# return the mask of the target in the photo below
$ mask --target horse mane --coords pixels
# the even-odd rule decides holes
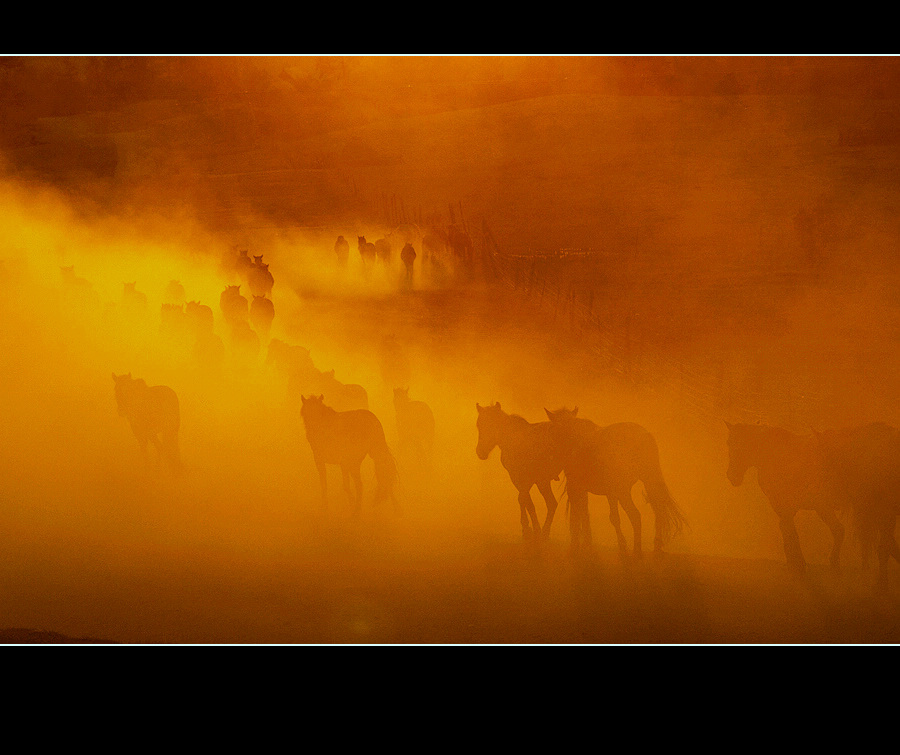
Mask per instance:
[[[517,414],[507,414],[507,417],[511,420],[516,424],[521,426],[530,425],[531,423],[523,417]]]

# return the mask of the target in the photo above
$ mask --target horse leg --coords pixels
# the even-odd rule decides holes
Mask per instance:
[[[642,516],[639,510],[633,501],[631,490],[628,490],[621,495],[620,502],[628,517],[632,525],[634,538],[633,551],[636,557],[640,558],[642,554]],[[659,544],[657,541],[655,549],[659,550]]]
[[[545,481],[538,485],[539,490],[547,505],[547,513],[542,530],[542,536],[545,541],[549,539],[551,527],[558,504],[552,489],[551,481]]]
[[[784,549],[788,564],[801,574],[805,573],[806,569],[806,563],[801,548],[799,538],[794,521],[794,512],[788,512],[779,514],[779,524],[783,537]]]
[[[324,462],[316,461],[316,466],[319,474],[323,508],[327,507],[327,470]]]
[[[830,508],[823,508],[817,512],[822,520],[829,528],[833,536],[833,546],[830,557],[830,564],[833,569],[837,570],[839,566],[839,557],[845,535],[845,530],[844,526],[839,520],[834,510]]]
[[[518,499],[520,504],[523,539],[528,539],[530,535],[536,538],[540,535],[541,529],[531,495],[529,490],[520,490]],[[530,527],[529,524],[529,516],[530,518]]]
[[[615,530],[620,554],[623,557],[627,556],[627,542],[621,527],[621,523],[619,511],[619,499],[611,495],[607,496],[609,505],[609,518]]]

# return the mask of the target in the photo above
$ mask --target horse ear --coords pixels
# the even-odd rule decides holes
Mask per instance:
[[[725,424],[730,433],[731,429],[732,431],[733,425],[727,421],[725,421]]]
[[[112,378],[114,382],[117,381],[117,377],[115,373],[112,373]]]
[[[307,398],[301,394],[301,400],[304,405],[307,403]]]
[[[496,402],[495,407],[498,411],[499,410],[501,409],[501,405],[500,402]]]
[[[318,397],[319,399],[319,401],[323,402],[324,400],[324,394],[322,394]]]
[[[579,408],[576,406],[573,411],[572,414],[573,418],[575,416],[577,416]]]
[[[476,408],[479,414],[483,411],[483,407],[481,407],[479,403],[476,402]]]
[[[544,410],[548,418],[548,419],[552,420],[553,416],[551,412],[548,410],[547,410],[545,406]]]

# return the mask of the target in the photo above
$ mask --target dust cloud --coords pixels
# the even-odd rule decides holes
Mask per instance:
[[[5,58],[0,91],[10,105],[0,165],[2,411],[0,433],[3,624],[130,642],[763,642],[896,641],[896,609],[870,604],[869,580],[849,537],[841,576],[826,574],[831,533],[810,511],[795,517],[813,581],[799,584],[787,575],[779,522],[751,472],[739,488],[728,482],[727,422],[767,423],[802,435],[878,421],[899,425],[897,148],[900,69],[892,59],[388,58],[258,58]],[[475,455],[477,407],[495,403],[535,424],[562,406],[598,423],[637,422],[655,436],[664,478],[689,523],[657,562],[620,563],[606,499],[590,497],[595,553],[586,564],[569,555],[564,475],[552,486],[562,506],[546,544],[523,543],[517,494],[496,450],[484,462]],[[373,504],[376,481],[371,458],[362,464],[363,503],[356,517],[338,466],[327,466],[327,505],[301,415],[302,396],[320,395],[349,409],[365,406],[379,419],[398,468],[397,507]],[[178,397],[180,471],[150,444],[145,454],[113,391],[116,375],[171,388]],[[402,436],[395,389],[430,408],[436,429],[430,451]],[[645,543],[652,543],[653,516],[637,486]],[[232,315],[222,296],[237,285],[247,314]],[[361,238],[385,251],[388,262],[360,254]],[[410,279],[400,254],[407,242],[416,252]],[[345,263],[335,251],[339,235],[349,244]],[[547,511],[535,488],[531,493],[542,522]]]

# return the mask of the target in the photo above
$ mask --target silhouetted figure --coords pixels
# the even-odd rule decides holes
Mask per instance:
[[[270,331],[275,315],[274,303],[264,295],[254,295],[249,308],[250,325],[259,333],[263,341],[268,341]]]
[[[487,460],[494,447],[500,447],[500,459],[518,493],[523,539],[547,540],[558,503],[552,490],[551,481],[558,480],[562,467],[562,459],[551,431],[550,422],[532,423],[517,415],[504,413],[499,402],[485,408],[476,403],[478,437],[476,452],[479,459]],[[542,528],[539,522],[530,492],[536,484],[547,505],[547,514]]]
[[[377,252],[374,244],[367,242],[364,236],[358,237],[358,249],[361,259],[364,273],[369,270],[371,264],[377,260]]]
[[[652,434],[636,423],[618,423],[602,427],[589,420],[577,417],[577,407],[573,410],[546,411],[553,434],[562,453],[570,511],[570,528],[573,551],[577,552],[584,546],[590,547],[592,539],[588,507],[588,494],[602,495],[608,498],[611,524],[615,527],[620,554],[627,556],[627,543],[621,528],[618,506],[622,506],[632,523],[634,540],[633,553],[640,557],[642,550],[641,515],[632,498],[632,488],[639,481],[643,483],[648,502],[655,515],[654,551],[661,551],[673,536],[681,532],[686,521],[671,495],[662,475],[657,444]]]
[[[112,374],[115,397],[119,415],[127,419],[146,459],[148,443],[152,443],[157,449],[157,468],[164,457],[175,473],[180,474],[182,470],[178,441],[178,436],[180,425],[180,411],[178,398],[174,391],[166,386],[148,386],[143,379],[133,379],[130,374],[119,376]]]
[[[309,350],[302,346],[288,344],[279,339],[272,339],[268,346],[266,364],[272,366],[288,378],[289,384],[293,385],[296,380],[298,386],[301,376],[316,372],[315,364],[311,358]]]
[[[214,326],[214,317],[212,309],[207,305],[203,305],[196,301],[191,301],[184,306],[185,318],[189,324],[192,332],[195,336],[213,332]]]
[[[755,466],[758,471],[758,484],[778,517],[788,565],[800,573],[805,572],[806,566],[794,520],[798,510],[815,511],[830,529],[833,537],[833,546],[830,557],[832,567],[837,568],[846,529],[837,517],[837,502],[831,491],[823,463],[823,458],[815,437],[800,436],[783,429],[760,424],[731,424],[727,422],[729,462],[726,474],[733,486],[741,485],[747,470]]]
[[[849,502],[855,530],[860,540],[864,563],[868,564],[872,551],[877,552],[878,560],[877,588],[882,591],[887,588],[887,568],[891,556],[900,563],[900,549],[895,537],[896,520],[900,510],[900,430],[884,423],[874,423],[846,430],[817,434],[828,482]]]
[[[396,463],[387,444],[382,425],[376,416],[368,410],[337,411],[324,403],[324,397],[320,396],[301,397],[302,403],[301,412],[306,434],[320,478],[323,505],[327,505],[327,464],[339,465],[342,471],[344,488],[351,502],[355,504],[356,514],[360,513],[362,498],[361,464],[367,455],[374,461],[377,484],[374,502],[379,503],[389,498],[395,501],[394,488],[397,477]],[[351,485],[351,478],[355,486],[355,492]]]
[[[259,337],[247,321],[236,321],[231,329],[230,336],[231,349],[237,363],[244,367],[256,364],[261,347]]]
[[[334,246],[334,250],[338,264],[341,268],[346,268],[349,258],[349,242],[341,235],[339,235]]]
[[[234,262],[233,269],[241,279],[246,280],[249,273],[253,266],[253,262],[250,257],[247,249],[239,250],[238,255]]]
[[[432,459],[435,435],[435,420],[431,408],[424,402],[409,399],[409,388],[394,388],[394,402],[399,442],[403,451],[414,456],[426,465],[430,466]]]
[[[64,286],[70,289],[86,291],[93,291],[92,284],[87,280],[76,275],[74,269],[74,265],[62,266],[60,268]]]
[[[269,265],[262,262],[262,255],[254,257],[254,263],[247,275],[247,281],[251,294],[255,296],[270,296],[274,285],[274,279],[269,269]]]
[[[375,243],[376,255],[377,261],[386,266],[390,265],[391,259],[391,252],[392,250],[390,241],[386,238],[380,238]]]
[[[323,394],[330,405],[339,411],[345,411],[363,409],[368,409],[369,405],[367,391],[359,384],[344,384],[336,379],[334,370],[327,371],[321,371],[315,370],[305,374],[296,374],[294,390],[302,391],[309,390]]]
[[[414,263],[417,255],[414,248],[411,243],[407,243],[403,248],[400,255],[406,271],[406,283],[409,288],[413,285]]]
[[[241,322],[247,323],[249,320],[249,307],[247,299],[241,294],[239,285],[228,285],[220,296],[220,308],[227,325],[232,328]]]
[[[183,286],[178,280],[171,280],[166,287],[164,298],[164,302],[168,304],[179,305],[185,304],[186,294]]]

